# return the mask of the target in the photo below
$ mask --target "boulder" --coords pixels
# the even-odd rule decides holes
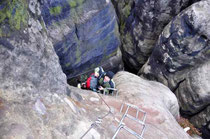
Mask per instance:
[[[210,13],[208,12],[210,7],[210,1],[202,1],[197,3],[196,3],[182,12],[167,25],[164,30],[160,36],[152,54],[147,62],[143,67],[139,73],[143,76],[149,79],[156,80],[168,86],[177,96],[181,107],[181,111],[188,116],[193,117],[199,121],[191,120],[193,124],[200,128],[203,126],[207,127],[210,132],[209,123],[209,114],[206,110],[210,103],[209,85],[210,81],[209,67],[210,49]],[[195,118],[197,114],[198,118]]]
[[[85,73],[93,69],[98,66],[103,66],[105,69],[117,71],[122,68],[121,53],[119,49],[120,43],[119,33],[118,28],[115,11],[113,6],[110,0],[49,0],[45,0],[41,5],[41,12],[42,16],[47,28],[48,35],[53,44],[56,52],[59,57],[60,63],[64,72],[67,76],[68,79],[71,79],[82,73]]]
[[[85,137],[88,138],[111,138],[113,135],[118,125],[115,118],[119,119],[123,115],[119,113],[120,106],[125,100],[129,103],[136,102],[136,105],[147,112],[147,122],[148,130],[145,131],[145,138],[167,138],[189,138],[188,136],[177,123],[174,117],[179,117],[177,100],[173,94],[164,86],[159,83],[155,83],[144,80],[132,74],[121,72],[115,78],[117,86],[123,90],[119,90],[120,95],[116,98],[111,96],[104,96],[103,99],[97,93],[68,86],[65,75],[62,71],[58,57],[54,51],[53,44],[49,38],[41,14],[40,5],[40,1],[36,0],[16,0],[12,1],[2,1],[0,8],[0,59],[0,138],[32,139],[37,138],[66,138],[72,139],[82,137],[90,128],[92,123],[100,117],[106,115],[109,111],[109,116],[102,120],[102,124],[91,129]],[[134,81],[134,91],[128,96],[129,90],[122,91],[128,88],[123,80],[131,78],[127,83],[128,84]],[[124,131],[118,135],[123,138],[132,138],[133,136]],[[146,91],[142,92],[138,91],[143,86],[146,90],[155,91],[147,96]],[[141,96],[145,96],[145,100],[150,101],[143,104],[144,100],[140,101]],[[103,100],[105,100],[111,108],[110,112]],[[144,82],[145,85],[139,86],[136,83]],[[165,97],[157,95],[163,94],[166,90]],[[158,100],[153,100],[155,96]],[[131,126],[136,125],[131,122]],[[158,89],[153,86],[157,85]],[[153,130],[157,130],[156,134]],[[148,99],[150,96],[151,100]]]
[[[19,138],[23,139],[30,138],[64,138],[74,139],[79,138],[85,135],[84,138],[111,138],[114,134],[118,125],[117,118],[118,120],[124,115],[119,113],[121,104],[124,102],[133,103],[143,110],[147,112],[146,127],[144,137],[148,139],[159,138],[180,138],[184,139],[190,138],[178,124],[175,119],[179,117],[179,107],[176,98],[167,87],[159,83],[144,80],[135,75],[125,72],[118,73],[114,79],[119,91],[119,96],[115,97],[111,96],[99,96],[97,93],[68,86],[66,82],[66,77],[62,71],[52,45],[48,39],[43,29],[37,31],[36,27],[40,22],[37,20],[33,20],[36,24],[22,29],[16,32],[17,33],[24,31],[33,37],[29,39],[25,38],[18,39],[14,38],[0,38],[8,41],[5,43],[1,43],[1,59],[0,78],[2,79],[0,89],[0,136],[3,138]],[[123,130],[118,133],[118,138],[136,138]],[[138,127],[133,121],[126,121],[126,125],[136,128]],[[101,123],[93,126],[93,123],[100,117],[104,117]],[[39,67],[43,64],[45,65],[41,71]],[[5,72],[5,66],[10,69]],[[35,3],[35,7],[39,6],[39,3]],[[28,18],[32,20],[30,12]],[[27,59],[33,59],[27,63]],[[17,53],[20,51],[24,51],[24,53]],[[39,84],[33,82],[38,80]],[[132,86],[132,93],[129,87]],[[23,37],[20,33],[18,37]],[[105,103],[109,104],[109,108]],[[69,97],[64,94],[69,94]],[[20,40],[21,44],[18,43]]]
[[[127,72],[120,72],[115,75],[114,80],[116,84],[116,86],[119,92],[119,96],[122,101],[136,105],[147,113],[146,128],[145,135],[144,133],[144,138],[148,139],[157,138],[190,138],[183,130],[179,125],[175,119],[179,119],[179,107],[177,99],[175,95],[171,92],[169,88],[168,88],[162,84],[154,81],[149,81]]]
[[[121,105],[124,103],[128,103],[136,106],[142,110],[146,112],[146,129],[143,135],[143,137],[147,139],[151,139],[155,138],[162,139],[168,138],[175,139],[179,138],[186,139],[190,138],[179,125],[175,119],[179,119],[179,107],[177,99],[173,93],[167,87],[160,83],[143,79],[133,74],[126,72],[119,72],[114,76],[114,80],[117,88],[120,94],[115,97],[111,96],[99,95],[90,91],[82,90],[74,87],[70,87],[72,91],[72,99],[75,99],[74,94],[78,94],[82,96],[82,100],[75,100],[75,103],[88,119],[93,119],[92,124],[100,117],[104,117],[101,124],[91,129],[85,137],[89,136],[91,132],[96,130],[102,136],[106,138],[111,138],[114,134],[119,124],[117,121],[121,121],[120,120],[125,112],[125,108],[120,114]],[[131,120],[127,119],[124,122],[126,126],[139,133],[141,132],[141,125]],[[117,133],[117,138],[124,139],[128,138],[135,139],[135,136],[127,132],[122,128],[118,134]],[[134,116],[136,112],[133,108],[129,112],[130,115]],[[140,115],[139,119],[143,119]],[[105,105],[104,100],[106,103]]]
[[[76,138],[80,137],[80,132],[84,131],[85,133],[86,128],[83,124],[88,124],[89,120],[78,114],[78,111],[71,100],[65,95],[67,94],[71,95],[71,92],[67,84],[66,77],[61,68],[58,57],[55,52],[52,43],[47,36],[45,27],[41,24],[43,21],[39,12],[40,3],[35,0],[16,0],[14,1],[1,1],[0,14],[6,17],[0,16],[0,28],[1,32],[0,41],[0,115],[0,138],[6,139],[11,138],[21,139],[48,138]],[[77,94],[77,99],[81,99],[80,98]]]
[[[52,42],[49,40],[45,31],[45,27],[40,23],[42,22],[41,17],[39,10],[40,5],[36,0],[28,2],[19,0],[10,3],[7,1],[1,2],[1,9],[0,14],[4,14],[7,13],[4,18],[2,17],[0,29],[1,29],[0,44],[0,83],[1,81],[0,88],[3,89],[17,92],[13,96],[14,98],[21,97],[18,93],[22,94],[23,89],[30,94],[35,94],[38,92],[43,95],[44,95],[51,91],[60,94],[66,94],[67,89],[66,88],[66,77],[60,69],[61,68],[58,62],[58,58],[53,49]],[[32,12],[34,8],[38,12],[32,13]],[[35,13],[37,17],[33,17]],[[28,6],[30,10],[27,10]]]
[[[112,0],[114,4],[119,18],[121,34],[122,48],[123,59],[128,68],[129,69],[137,72],[147,60],[151,53],[157,40],[163,29],[171,20],[174,17],[182,10],[188,6],[197,1],[189,0],[148,0],[129,0],[131,1],[125,0]]]

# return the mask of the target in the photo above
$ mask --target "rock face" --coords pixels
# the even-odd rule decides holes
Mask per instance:
[[[4,139],[12,138],[19,139],[52,138],[79,138],[84,131],[89,128],[90,120],[79,114],[80,113],[70,98],[65,95],[68,94],[76,100],[80,100],[82,96],[71,93],[66,81],[66,77],[59,64],[59,60],[50,41],[47,36],[46,29],[41,23],[43,22],[40,15],[39,2],[35,0],[26,1],[22,0],[18,1],[3,1],[1,7],[0,14],[6,13],[5,18],[0,15],[1,20],[0,55],[0,116],[0,137]],[[88,136],[95,137],[96,139],[99,133],[94,132]],[[88,127],[84,125],[88,123]],[[20,27],[18,24],[19,21]]]
[[[121,53],[119,49],[120,43],[119,33],[117,24],[115,11],[112,4],[109,0],[59,0],[61,1],[53,0],[47,0],[42,2],[41,8],[43,19],[46,24],[49,37],[52,41],[57,54],[59,57],[62,68],[68,79],[76,76],[81,73],[86,72],[93,69],[98,66],[109,67],[109,70],[118,70],[122,68],[121,59]]]
[[[123,59],[125,63],[129,68],[138,72],[141,66],[145,63],[152,52],[154,45],[157,40],[163,29],[171,20],[175,16],[184,8],[196,1],[188,0],[134,0],[129,1],[125,0],[112,0],[115,6],[120,20],[120,26],[121,34]]]
[[[145,80],[133,74],[126,72],[120,72],[115,75],[114,80],[116,84],[116,86],[119,91],[119,98],[125,102],[133,104],[137,106],[147,112],[146,129],[144,136],[144,138],[148,139],[157,138],[190,138],[183,131],[183,130],[177,123],[175,119],[175,118],[179,119],[179,108],[177,99],[173,93],[165,86],[157,82]]]
[[[29,6],[30,11],[25,11],[28,16],[24,18],[27,23],[19,28],[7,28],[7,24],[8,18],[1,23],[6,26],[2,26],[3,34],[0,40],[0,77],[1,81],[0,90],[0,134],[1,138],[33,139],[36,138],[64,138],[74,139],[79,138],[89,129],[91,125],[99,116],[107,114],[109,110],[102,100],[97,94],[90,91],[82,90],[72,87],[69,88],[66,82],[66,77],[62,71],[57,57],[52,44],[48,38],[44,28],[41,24],[42,20],[39,14],[39,2],[33,0],[29,1],[19,1],[12,6],[16,7],[20,5]],[[185,139],[189,138],[182,128],[177,123],[174,118],[179,116],[177,100],[170,90],[159,83],[144,80],[132,74],[121,72],[115,78],[120,94],[118,98],[110,96],[104,96],[105,101],[111,106],[111,113],[104,119],[100,125],[92,129],[85,137],[88,138],[111,138],[113,135],[118,125],[115,120],[123,115],[119,114],[120,104],[128,97],[127,102],[132,103],[144,109],[147,113],[148,117],[146,122],[148,126],[144,136],[149,139],[158,138],[180,138]],[[119,138],[135,138],[133,136],[124,131],[119,133]],[[129,87],[134,80],[133,86],[134,90],[130,93]],[[12,34],[6,34],[6,30],[13,30]],[[155,92],[156,88],[160,89],[159,92]],[[7,1],[5,1],[4,5],[8,5]],[[69,98],[64,94],[69,94]],[[143,91],[145,88],[148,92]],[[33,18],[36,14],[37,18]],[[154,97],[158,98],[154,101]],[[128,121],[130,124],[135,125]],[[4,9],[8,12],[8,9]]]
[[[137,106],[143,110],[147,112],[146,125],[146,129],[143,137],[146,139],[152,139],[156,138],[161,139],[169,138],[171,139],[175,139],[179,138],[186,139],[190,138],[184,131],[176,122],[175,118],[179,119],[179,109],[178,102],[174,94],[165,86],[159,83],[145,80],[133,74],[126,72],[120,72],[115,75],[114,79],[116,86],[119,91],[119,96],[115,97],[111,96],[102,96],[112,111],[107,115],[97,127],[90,130],[91,131],[100,133],[100,137],[111,138],[114,134],[118,126],[117,119],[120,120],[123,114],[124,113],[119,113],[122,103],[128,103],[133,104]],[[75,104],[80,108],[78,109],[83,109],[82,113],[89,119],[93,119],[92,124],[98,117],[102,117],[108,113],[109,113],[109,109],[104,103],[102,99],[95,93],[88,91],[81,90],[77,88],[71,87],[72,93],[73,95],[78,93],[84,98],[79,101],[77,100]],[[141,126],[131,120],[124,120],[126,126],[127,126],[139,133],[141,130]],[[122,129],[117,136],[118,138],[123,139],[135,139],[135,137]],[[129,111],[129,115],[134,115],[135,111],[133,110]],[[85,137],[89,138],[89,132]]]
[[[1,138],[15,138],[19,139],[34,138],[46,138],[44,137],[52,138],[54,137],[61,138],[66,134],[70,134],[70,131],[66,132],[67,129],[72,126],[71,122],[75,116],[69,108],[67,104],[61,101],[67,93],[70,93],[70,89],[67,88],[66,77],[62,71],[58,61],[58,58],[53,48],[52,44],[49,40],[41,23],[39,8],[39,3],[35,0],[26,1],[18,0],[13,2],[5,1],[1,2],[1,9],[0,11],[1,15],[6,13],[5,18],[1,17],[0,56],[0,134]],[[68,121],[62,120],[64,118]],[[31,10],[27,10],[28,7]],[[61,123],[57,123],[58,120]],[[64,113],[60,112],[64,111]]]
[[[193,118],[191,120],[196,126],[200,128],[203,126],[208,127],[209,131],[210,131],[209,125],[210,113],[209,114],[208,109],[210,102],[210,87],[209,89],[210,77],[209,71],[210,67],[209,65],[210,51],[210,13],[208,12],[210,7],[210,1],[202,1],[194,4],[190,7],[181,13],[166,26],[164,30],[160,36],[158,41],[152,54],[148,61],[141,70],[142,76],[152,79],[157,80],[167,85],[170,89],[174,91],[178,98],[180,103],[182,112]]]
[[[176,98],[169,89],[162,84],[142,79],[135,75],[124,72],[118,73],[115,78],[117,87],[120,94],[117,98],[110,96],[104,96],[104,99],[111,108],[110,111],[100,96],[90,91],[82,90],[73,87],[69,87],[66,81],[66,77],[59,64],[59,60],[54,50],[56,38],[48,37],[54,30],[56,25],[51,25],[51,16],[48,16],[50,22],[47,22],[43,8],[44,5],[61,3],[53,1],[23,0],[15,0],[11,1],[1,1],[0,5],[0,83],[0,138],[32,139],[37,138],[67,138],[72,139],[79,138],[89,129],[91,125],[99,116],[103,116],[109,112],[109,115],[105,117],[100,125],[93,128],[85,137],[88,138],[111,138],[113,135],[118,125],[115,118],[120,119],[122,115],[119,112],[120,106],[124,101],[135,105],[147,112],[147,118],[146,122],[147,126],[144,137],[148,139],[160,138],[180,138],[184,139],[190,138],[177,123],[175,119],[179,117],[179,107]],[[63,12],[69,12],[68,7],[61,7],[54,5],[49,14],[54,14],[52,19],[60,23],[69,19],[64,19]],[[87,1],[68,1],[70,6],[84,9],[80,5]],[[119,138],[133,138],[133,136],[124,131],[119,133]],[[128,126],[138,128],[134,122],[125,121]],[[68,28],[64,28],[61,24],[60,28],[68,32]],[[84,18],[78,19],[82,21],[87,18],[89,12]],[[108,0],[106,0],[106,6],[111,6]],[[93,2],[88,4],[94,6]],[[45,27],[45,21],[48,27]],[[131,92],[130,86],[133,87]]]
[[[58,58],[55,53],[53,49],[52,44],[47,37],[43,27],[41,24],[40,13],[38,12],[33,13],[29,14],[29,11],[25,10],[28,6],[30,9],[34,9],[38,11],[39,7],[39,3],[32,5],[26,1],[20,2],[21,1],[16,1],[12,3],[6,1],[2,3],[2,11],[0,11],[1,14],[6,12],[7,14],[3,21],[1,21],[1,31],[2,29],[0,40],[0,74],[0,88],[3,89],[13,91],[11,90],[21,93],[23,89],[30,93],[34,93],[39,92],[43,95],[50,91],[57,93],[65,94],[66,90],[65,86],[67,85],[66,81],[66,77],[60,69],[60,65],[58,63]],[[12,96],[18,97],[19,93],[17,93]],[[34,19],[35,14],[38,19]],[[20,15],[24,11],[24,15]],[[19,21],[21,25],[17,25]],[[16,7],[15,11],[12,10]],[[8,15],[11,14],[11,16]]]

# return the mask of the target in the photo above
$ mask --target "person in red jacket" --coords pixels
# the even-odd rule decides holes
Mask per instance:
[[[85,83],[82,83],[82,87],[80,88],[85,89],[89,89],[96,92],[98,91],[99,84],[98,83],[99,79],[103,78],[104,74],[104,71],[102,67],[97,67],[96,69],[95,67],[94,73],[92,73]]]

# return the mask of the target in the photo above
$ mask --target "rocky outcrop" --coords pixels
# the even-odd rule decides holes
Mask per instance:
[[[143,137],[150,139],[157,138],[190,138],[177,123],[175,119],[179,117],[178,106],[177,99],[168,88],[158,83],[142,79],[135,75],[124,72],[118,73],[115,78],[120,95],[116,98],[111,96],[103,96],[108,105],[111,107],[110,112],[109,109],[98,94],[88,91],[68,86],[66,80],[67,79],[59,64],[59,60],[54,50],[56,38],[52,38],[50,28],[56,26],[49,24],[43,15],[45,11],[41,8],[47,4],[52,5],[53,1],[24,0],[15,0],[11,1],[4,1],[0,2],[0,55],[0,138],[32,138],[70,138],[68,139],[80,138],[90,128],[92,123],[99,117],[106,115],[108,111],[110,114],[103,119],[102,123],[93,128],[86,136],[88,138],[111,138],[116,130],[118,125],[115,119],[120,119],[122,115],[119,113],[120,105],[125,101],[136,105],[140,108],[147,112],[147,118],[146,123],[147,129]],[[65,21],[64,16],[57,16],[64,12],[68,12],[68,7],[51,6],[50,14],[54,14],[53,18],[58,24]],[[69,1],[70,6],[84,9],[80,6],[84,1]],[[124,131],[119,134],[119,138],[132,138],[133,136]],[[138,128],[134,122],[125,121],[128,126]],[[52,16],[48,16],[50,22]],[[132,85],[132,93],[129,87]],[[45,27],[45,21],[48,28]],[[106,4],[109,5],[109,0]]]
[[[148,0],[134,0],[136,1],[130,0],[131,1],[123,0],[112,0],[114,4],[118,14],[120,22],[121,37],[122,43],[122,47],[123,59],[128,68],[134,71],[138,71],[142,65],[146,62],[152,51],[157,40],[163,29],[171,20],[175,16],[183,9],[195,1],[189,0]]]
[[[77,88],[71,87],[72,94],[80,94],[84,98],[79,101],[77,100],[75,104],[82,110],[81,112],[88,118],[93,120],[93,123],[98,117],[102,117],[107,114],[109,115],[102,119],[102,123],[97,126],[97,128],[93,128],[93,131],[97,130],[101,136],[108,138],[113,136],[118,126],[118,121],[122,118],[123,113],[119,113],[122,103],[129,103],[137,106],[143,110],[147,113],[146,124],[146,129],[143,137],[147,139],[151,139],[156,138],[161,139],[170,138],[174,139],[179,138],[185,139],[190,138],[178,124],[175,119],[179,117],[179,109],[178,102],[174,94],[165,86],[157,82],[150,81],[142,79],[135,75],[127,72],[120,72],[115,75],[114,80],[119,93],[118,97],[106,96],[102,96],[105,101],[112,111],[109,113],[109,108],[105,104],[101,98],[95,93],[88,91],[81,90]],[[140,133],[141,129],[141,126],[131,120],[124,120],[125,125],[137,132]],[[127,138],[132,139],[136,137],[122,129],[117,136],[117,137],[121,139]],[[129,111],[129,115],[134,115],[136,111],[133,110]],[[89,133],[85,136],[89,138]]]
[[[167,85],[170,89],[174,91],[178,98],[180,103],[182,112],[190,117],[193,116],[191,122],[195,124],[197,127],[201,128],[202,126],[209,127],[209,120],[210,114],[205,110],[209,108],[210,96],[209,92],[210,90],[209,86],[210,76],[209,72],[210,44],[210,23],[210,13],[209,15],[210,1],[202,1],[194,4],[190,7],[181,13],[166,26],[164,30],[160,36],[158,41],[151,56],[148,61],[141,70],[142,76],[152,79],[157,80]]]
[[[35,19],[33,15],[39,16],[39,3],[32,0],[23,4],[30,7],[30,11],[26,11],[27,17],[25,19],[27,24],[19,29],[14,30],[13,34],[8,34],[1,38],[0,45],[0,77],[1,81],[0,90],[0,134],[1,138],[19,138],[23,139],[28,138],[66,138],[73,139],[80,138],[90,128],[92,123],[100,116],[104,116],[110,111],[103,101],[97,94],[90,91],[82,90],[72,87],[69,88],[66,82],[66,77],[62,71],[57,57],[52,44],[48,38],[44,28],[41,24],[42,20]],[[158,83],[144,80],[135,75],[127,73],[121,72],[114,77],[120,94],[117,98],[110,96],[103,96],[105,101],[111,106],[111,113],[103,120],[101,124],[91,129],[85,137],[88,138],[111,138],[113,135],[118,125],[115,118],[121,119],[122,114],[119,114],[120,104],[128,97],[127,102],[133,103],[143,109],[147,112],[147,129],[144,134],[145,138],[152,139],[155,137],[162,138],[174,138],[179,137],[184,139],[189,137],[176,122],[174,117],[179,117],[179,109],[177,101],[175,97],[168,88]],[[133,138],[133,136],[123,131],[117,136],[121,138]],[[133,92],[130,93],[129,87],[133,81]],[[22,4],[20,0],[18,3],[14,3],[14,6]],[[155,86],[161,91],[155,93]],[[164,93],[167,97],[156,96]],[[147,89],[149,90],[146,92],[142,90]],[[136,125],[128,121],[129,124]],[[139,102],[140,98],[144,100]],[[70,97],[66,97],[67,93]],[[154,101],[154,97],[158,98]],[[125,78],[128,81],[124,82]]]
[[[135,105],[137,106],[146,112],[147,112],[146,129],[144,136],[144,138],[148,139],[157,138],[190,138],[183,131],[183,130],[177,123],[175,119],[179,119],[179,108],[177,99],[173,93],[165,86],[157,82],[145,80],[133,74],[126,72],[120,72],[115,75],[114,80],[116,84],[116,86],[119,92],[119,98],[124,102],[130,103]]]
[[[58,63],[58,58],[55,53],[53,49],[52,44],[49,40],[41,23],[44,22],[40,19],[39,4],[38,2],[32,4],[32,1],[29,3],[25,1],[17,1],[11,2],[5,1],[1,3],[2,9],[1,14],[7,13],[5,18],[1,20],[1,26],[0,49],[0,83],[1,81],[0,88],[3,89],[13,91],[15,90],[16,92],[13,96],[14,98],[19,97],[18,92],[22,94],[22,90],[28,91],[28,95],[38,92],[43,95],[51,91],[57,93],[66,94],[66,77],[60,69],[60,65]],[[34,13],[30,13],[34,9],[38,11]],[[26,9],[29,8],[30,12]],[[36,15],[36,18],[32,17]],[[20,23],[20,25],[17,24]]]
[[[56,52],[59,57],[62,68],[68,79],[70,79],[78,75],[78,74],[87,72],[93,69],[98,66],[102,66],[106,69],[113,70],[118,70],[122,68],[121,57],[121,53],[119,49],[120,43],[118,28],[115,11],[112,4],[109,0],[61,0],[59,1],[55,0],[47,1],[42,2],[41,8],[43,19],[46,24],[49,37],[52,41]]]

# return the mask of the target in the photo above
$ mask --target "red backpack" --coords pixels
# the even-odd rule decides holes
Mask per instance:
[[[86,88],[89,89],[90,89],[90,85],[91,79],[94,75],[94,74],[93,72],[87,80],[86,83]]]

